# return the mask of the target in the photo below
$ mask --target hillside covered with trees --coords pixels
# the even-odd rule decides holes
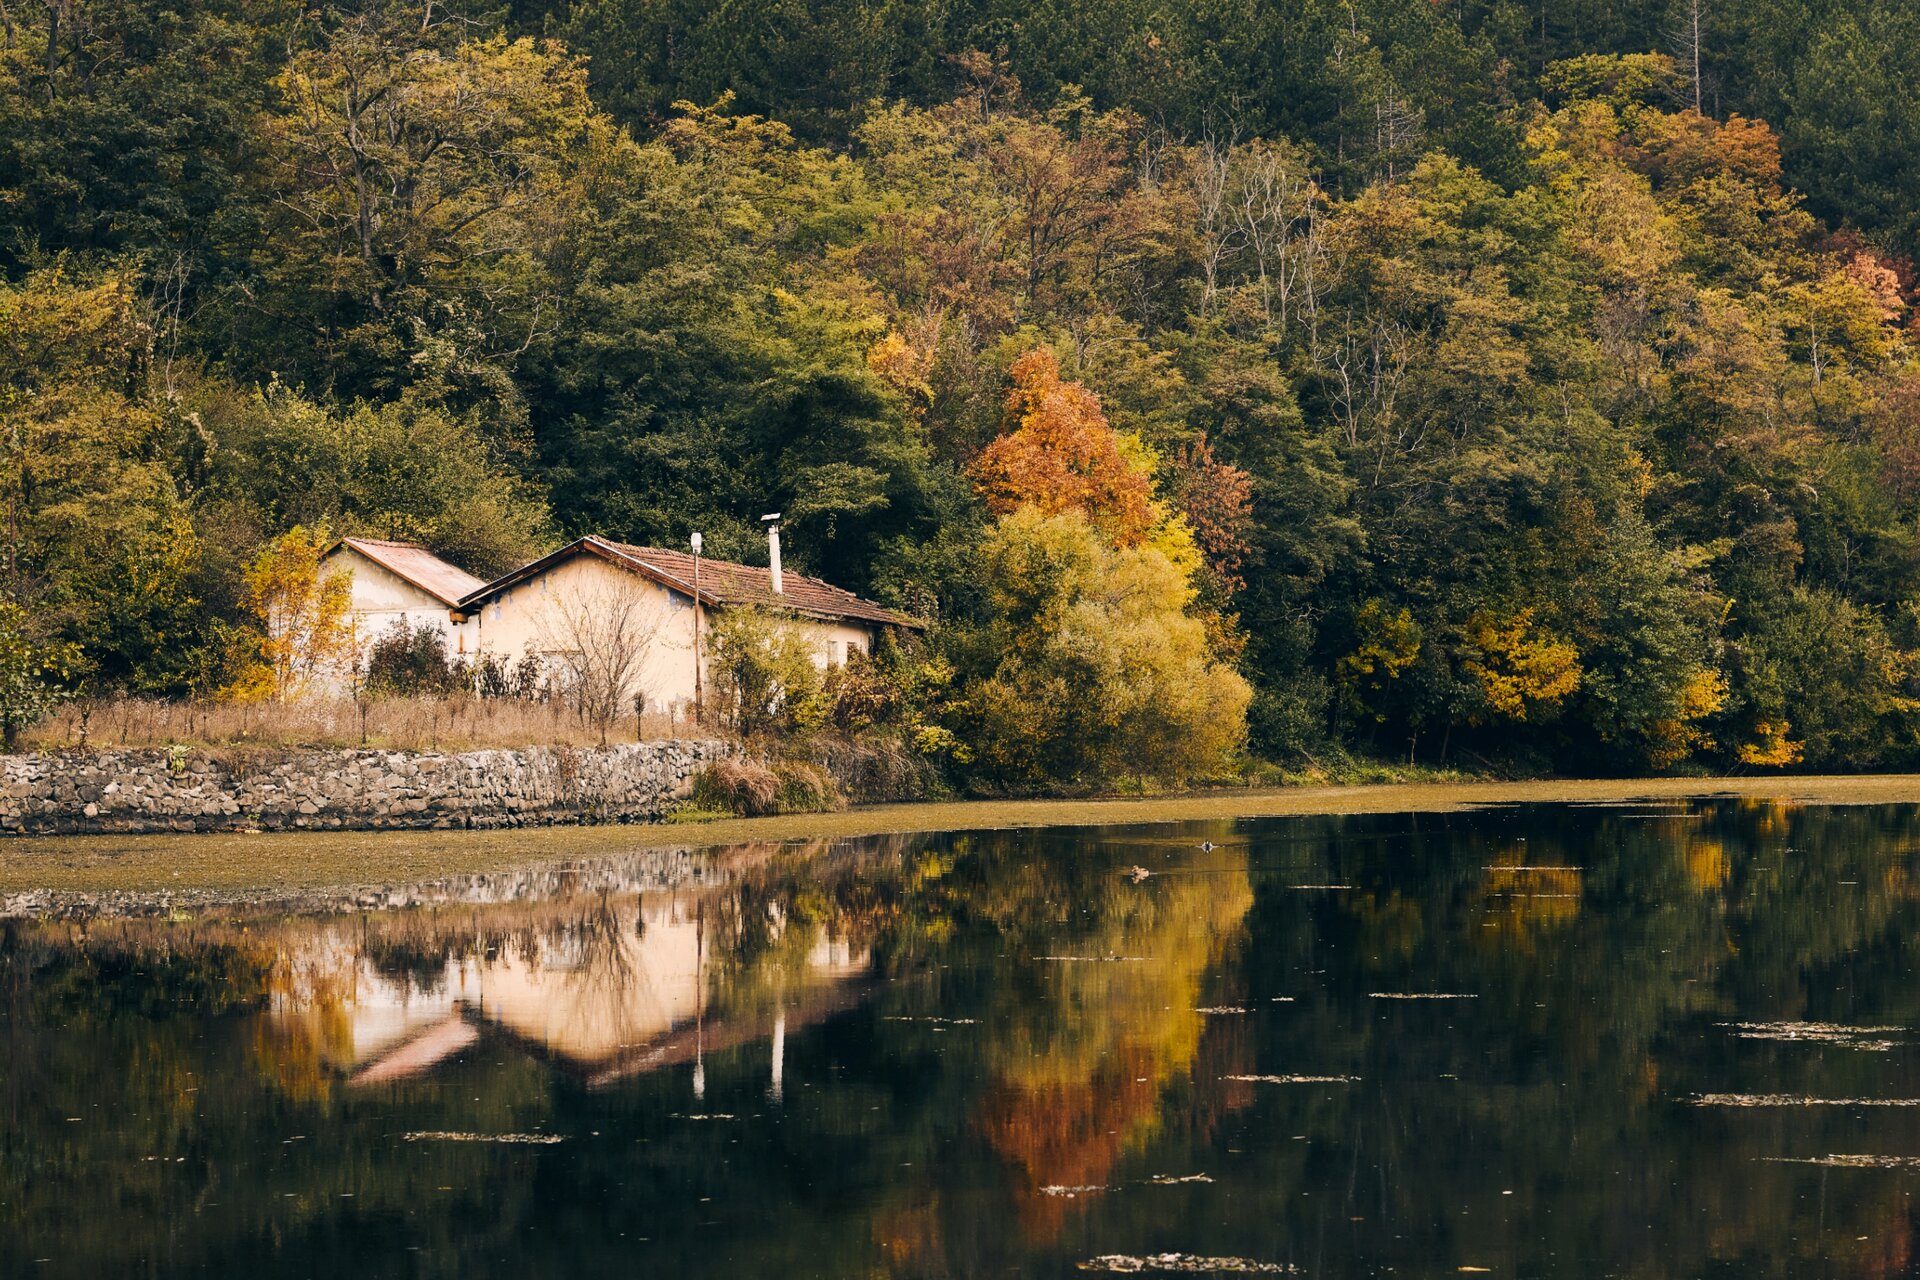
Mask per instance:
[[[1243,750],[1282,762],[1341,749],[1405,760],[1619,771],[1697,767],[1894,768],[1920,764],[1920,379],[1913,324],[1920,208],[1920,9],[1855,0],[1308,0],[1304,1],[999,0],[582,0],[560,3],[13,0],[0,13],[0,698],[21,719],[70,690],[241,697],[257,664],[259,550],[297,526],[417,540],[483,577],[580,533],[762,559],[759,513],[786,512],[792,565],[935,621],[929,636],[820,716],[897,722],[968,785],[1007,790],[1222,775]]]

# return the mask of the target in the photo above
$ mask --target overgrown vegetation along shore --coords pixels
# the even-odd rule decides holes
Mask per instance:
[[[700,726],[687,717],[631,714],[598,726],[565,699],[535,700],[478,697],[464,691],[264,701],[187,701],[114,697],[67,701],[20,739],[22,750],[66,755],[145,749],[198,757],[250,771],[312,751],[364,750],[437,753],[554,746],[588,753],[603,745],[609,727],[616,742],[733,736],[734,753],[698,774],[692,794],[670,814],[673,821],[827,812],[854,805],[953,799],[961,780],[914,746],[886,688],[864,667],[832,673],[811,691],[819,713],[803,726],[786,706],[743,725],[738,715],[724,717],[724,727]],[[1499,775],[1490,768],[1473,771],[1374,760],[1335,750],[1287,768],[1241,758],[1208,783],[1237,787],[1471,780]],[[1132,776],[1052,789],[1054,795],[1157,794],[1179,790],[1151,777]],[[737,655],[721,665],[724,681],[739,681],[743,659]],[[785,700],[792,678],[766,681]],[[803,654],[799,664],[818,677]]]
[[[620,855],[648,849],[756,846],[757,856],[782,843],[932,831],[1230,821],[1236,818],[1346,813],[1443,812],[1490,804],[1664,801],[1713,795],[1832,805],[1920,803],[1920,776],[1852,776],[1392,784],[1229,791],[1138,799],[975,801],[862,808],[827,814],[724,820],[690,826],[556,828],[537,831],[301,834],[276,836],[82,837],[0,843],[0,895],[45,903],[64,896],[135,894],[146,907],[270,899],[313,889],[394,886],[447,876]]]
[[[110,697],[69,700],[19,738],[21,751],[175,747],[223,749],[361,748],[420,751],[449,751],[541,745],[586,748],[600,744],[600,731],[565,703],[436,695],[357,698],[317,698],[272,702]],[[694,734],[688,719],[651,714],[644,717],[625,716],[616,726],[618,741],[654,740]]]
[[[718,664],[719,694],[752,682],[777,706],[743,719],[738,694],[729,699],[734,711],[703,727],[684,715],[628,714],[598,726],[568,700],[483,697],[436,682],[434,692],[387,692],[361,697],[309,697],[280,701],[184,700],[111,696],[66,700],[18,740],[23,751],[74,752],[142,748],[207,752],[216,759],[319,749],[442,752],[556,746],[586,750],[612,742],[731,736],[741,747],[733,761],[709,771],[684,809],[685,819],[828,811],[849,805],[948,799],[964,793],[966,773],[942,768],[941,752],[916,750],[917,725],[906,717],[901,694],[868,663],[820,677],[804,654],[782,664],[812,675],[746,670],[761,665],[751,654],[732,654]],[[1283,766],[1243,757],[1222,760],[1202,785],[1238,787],[1469,780],[1509,776],[1484,758],[1463,767],[1373,759],[1335,747]],[[1181,789],[1164,779],[1107,769],[1080,781],[1055,780],[1043,793],[1056,795],[1151,794]]]

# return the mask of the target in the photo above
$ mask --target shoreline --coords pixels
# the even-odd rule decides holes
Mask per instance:
[[[1199,792],[1155,798],[976,800],[874,806],[829,813],[715,820],[701,823],[458,831],[364,831],[234,834],[37,837],[0,843],[0,895],[172,894],[218,902],[322,890],[344,891],[466,874],[536,868],[566,861],[666,850],[710,850],[729,846],[972,830],[1146,825],[1248,818],[1410,812],[1438,813],[1510,803],[1628,803],[1645,800],[1735,798],[1824,805],[1920,803],[1920,774],[1377,784]]]

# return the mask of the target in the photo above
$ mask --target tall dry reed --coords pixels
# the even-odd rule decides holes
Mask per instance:
[[[373,699],[313,698],[281,703],[240,703],[106,697],[69,702],[22,738],[22,750],[253,744],[277,746],[360,747],[418,750],[456,750],[537,745],[598,746],[599,734],[568,705],[454,695]],[[643,717],[623,716],[608,734],[610,743],[701,736],[688,717],[649,713]]]

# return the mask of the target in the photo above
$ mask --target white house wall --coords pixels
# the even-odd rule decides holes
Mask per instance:
[[[357,664],[363,665],[373,644],[397,623],[403,623],[410,631],[427,624],[443,634],[450,657],[466,653],[471,646],[469,627],[454,623],[450,607],[426,591],[348,546],[343,546],[327,558],[320,571],[327,576],[350,571],[352,575],[350,602]],[[321,682],[338,692],[349,685],[344,677]]]
[[[564,627],[558,624],[554,603],[566,599],[589,600],[623,591],[642,592],[644,621],[639,625],[652,629],[652,640],[629,695],[644,695],[651,710],[690,707],[695,699],[693,613],[691,598],[591,555],[581,554],[489,598],[464,626],[472,652],[492,654],[510,667],[529,651],[548,660],[565,646]],[[812,639],[816,664],[822,668],[844,661],[850,649],[870,651],[874,636],[870,627],[843,622],[801,619],[795,623]],[[710,628],[715,610],[701,611]]]

